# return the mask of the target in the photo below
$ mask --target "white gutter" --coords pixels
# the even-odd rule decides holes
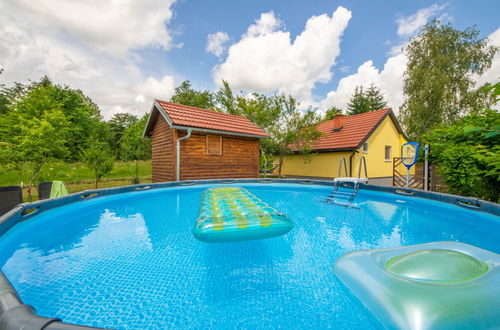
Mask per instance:
[[[176,181],[180,181],[180,142],[187,139],[191,136],[191,128],[187,128],[187,135],[181,138],[177,139],[176,148]]]
[[[171,125],[171,128],[179,130],[192,130],[197,132],[210,133],[226,135],[235,136],[247,137],[254,138],[269,138],[269,136],[256,135],[250,134],[241,133],[226,131],[210,129],[208,129],[193,127],[185,126]]]

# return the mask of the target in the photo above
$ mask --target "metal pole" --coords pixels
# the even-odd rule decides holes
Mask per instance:
[[[180,181],[180,155],[181,149],[180,142],[184,140],[189,138],[191,135],[191,130],[190,127],[187,131],[187,135],[183,137],[177,139],[176,146],[176,181]]]
[[[264,178],[267,178],[267,157],[264,153],[263,156],[265,161],[264,172]]]
[[[424,149],[424,190],[427,191],[429,190],[428,183],[429,185],[429,165],[428,158],[429,148],[429,144],[425,144]]]
[[[406,187],[409,187],[409,180],[410,168],[407,167],[406,183]]]

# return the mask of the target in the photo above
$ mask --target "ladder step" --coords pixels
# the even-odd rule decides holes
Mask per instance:
[[[348,196],[355,195],[351,192],[342,192],[336,191],[334,195]]]

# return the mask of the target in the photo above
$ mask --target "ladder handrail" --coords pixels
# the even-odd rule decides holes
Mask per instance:
[[[367,173],[367,171],[366,160],[364,156],[363,155],[360,159],[358,174],[358,179],[360,178],[362,165],[363,163],[364,167],[365,177],[368,178]]]
[[[347,178],[349,176],[347,170],[346,159],[343,155],[340,159],[338,173],[338,177],[341,177],[342,162],[343,160],[344,170]]]

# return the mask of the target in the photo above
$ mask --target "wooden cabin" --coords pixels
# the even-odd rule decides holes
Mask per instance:
[[[152,138],[152,178],[153,182],[206,179],[237,178],[255,178],[259,176],[260,162],[260,139],[268,136],[264,131],[244,117],[168,102],[155,100],[143,135]]]

